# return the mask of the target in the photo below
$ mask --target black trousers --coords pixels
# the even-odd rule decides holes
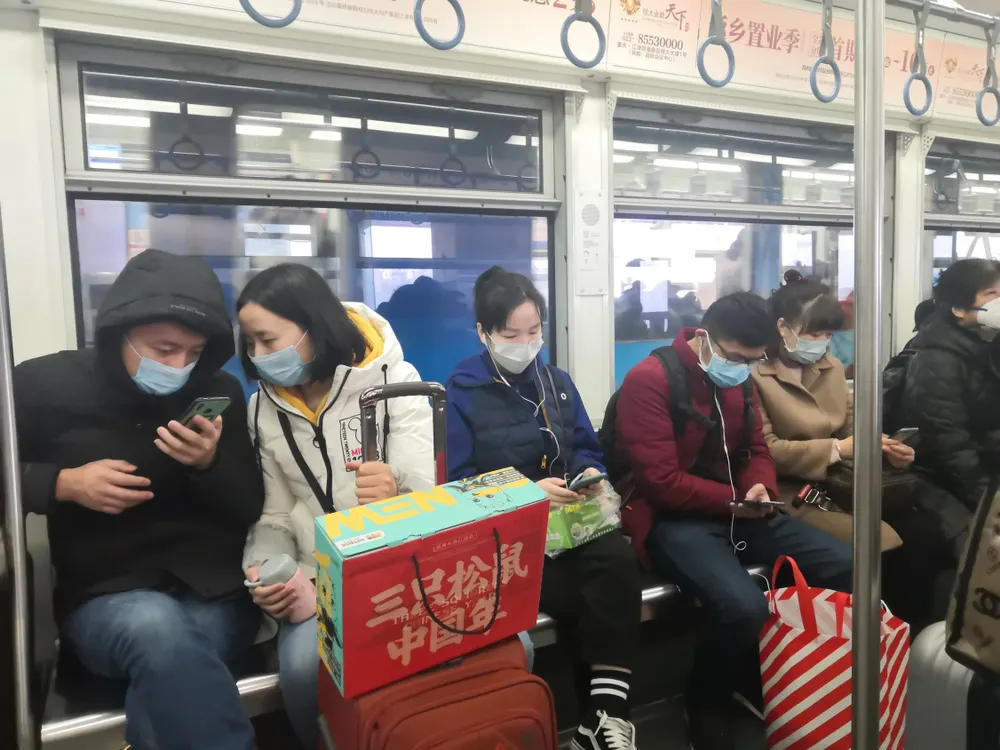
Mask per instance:
[[[639,562],[631,546],[621,532],[616,529],[585,545],[565,552],[555,559],[545,557],[539,609],[555,619],[560,631],[569,633],[578,646],[580,661],[588,665],[602,665],[632,669],[636,660],[640,627],[642,586]]]

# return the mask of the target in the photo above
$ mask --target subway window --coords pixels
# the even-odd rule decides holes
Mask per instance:
[[[615,378],[619,384],[629,369],[656,347],[670,344],[681,328],[699,326],[704,311],[719,297],[749,288],[766,297],[777,287],[784,272],[794,269],[831,287],[843,301],[849,300],[854,285],[853,232],[850,228],[804,226],[760,223],[669,221],[650,219],[616,219],[614,227],[615,327]],[[838,334],[833,343],[834,354],[851,362],[850,341]],[[770,269],[777,263],[776,281]]]
[[[705,310],[719,296],[748,289],[766,298],[778,287],[785,272],[792,269],[829,286],[843,305],[849,325],[835,336],[830,350],[849,368],[853,363],[853,330],[854,243],[853,232],[854,169],[852,135],[850,129],[725,116],[678,109],[656,110],[625,105],[619,107],[614,127],[615,218],[613,240],[615,311],[615,380],[620,385],[627,371],[657,347],[671,343],[681,328],[698,325]]]
[[[350,90],[336,90],[254,80],[217,78],[87,63],[80,66],[85,169],[230,177],[532,193],[542,192],[542,140],[541,111]]]
[[[243,284],[258,270],[280,262],[304,262],[321,273],[341,299],[363,302],[389,322],[405,353],[423,379],[445,382],[457,362],[481,349],[472,311],[473,285],[478,275],[495,264],[528,275],[547,298],[550,287],[549,221],[545,217],[227,204],[130,201],[78,198],[73,201],[79,298],[77,313],[84,344],[93,344],[94,318],[106,292],[128,259],[148,247],[205,258],[221,279],[231,315]],[[238,363],[234,359],[225,368],[245,382]]]
[[[668,122],[616,119],[614,127],[614,189],[617,196],[671,200],[717,202],[721,204],[758,204],[851,208],[854,199],[853,148],[849,130],[831,129],[827,138],[817,138],[800,125],[769,124],[766,135],[755,136],[752,130],[741,132],[733,120],[710,115],[668,112],[662,116]]]

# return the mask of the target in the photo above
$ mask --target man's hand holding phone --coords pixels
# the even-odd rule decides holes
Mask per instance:
[[[172,420],[164,427],[157,428],[158,437],[154,442],[158,449],[183,465],[202,470],[209,468],[215,459],[217,445],[222,433],[222,417],[218,416],[214,420],[210,420],[199,414],[193,418],[189,424],[198,428],[198,432],[183,425],[178,421]]]
[[[55,492],[57,501],[72,502],[95,511],[114,515],[153,498],[153,493],[148,490],[150,479],[134,474],[137,467],[125,461],[105,459],[74,468],[61,470],[57,478]]]
[[[763,484],[756,484],[748,491],[744,500],[736,503],[729,503],[736,517],[750,519],[767,517],[774,514],[782,504],[772,501],[766,488]]]

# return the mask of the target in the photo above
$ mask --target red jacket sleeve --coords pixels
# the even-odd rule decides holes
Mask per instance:
[[[736,484],[738,492],[738,497],[745,497],[750,489],[757,484],[763,484],[773,499],[778,500],[777,478],[775,464],[763,434],[759,395],[755,385],[754,390],[755,417],[750,448],[751,457],[738,473]]]
[[[680,465],[668,404],[668,388],[665,371],[660,363],[652,358],[647,358],[628,373],[622,386],[617,406],[616,435],[621,453],[633,473],[637,494],[658,510],[697,511],[716,514],[731,513],[732,488],[726,484],[693,475]],[[767,450],[758,422],[754,441]]]

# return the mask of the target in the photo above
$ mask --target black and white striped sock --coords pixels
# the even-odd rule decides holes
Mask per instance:
[[[590,688],[591,708],[595,711],[604,711],[612,718],[628,719],[628,702],[631,674],[620,670],[604,669],[592,669],[591,674]]]

